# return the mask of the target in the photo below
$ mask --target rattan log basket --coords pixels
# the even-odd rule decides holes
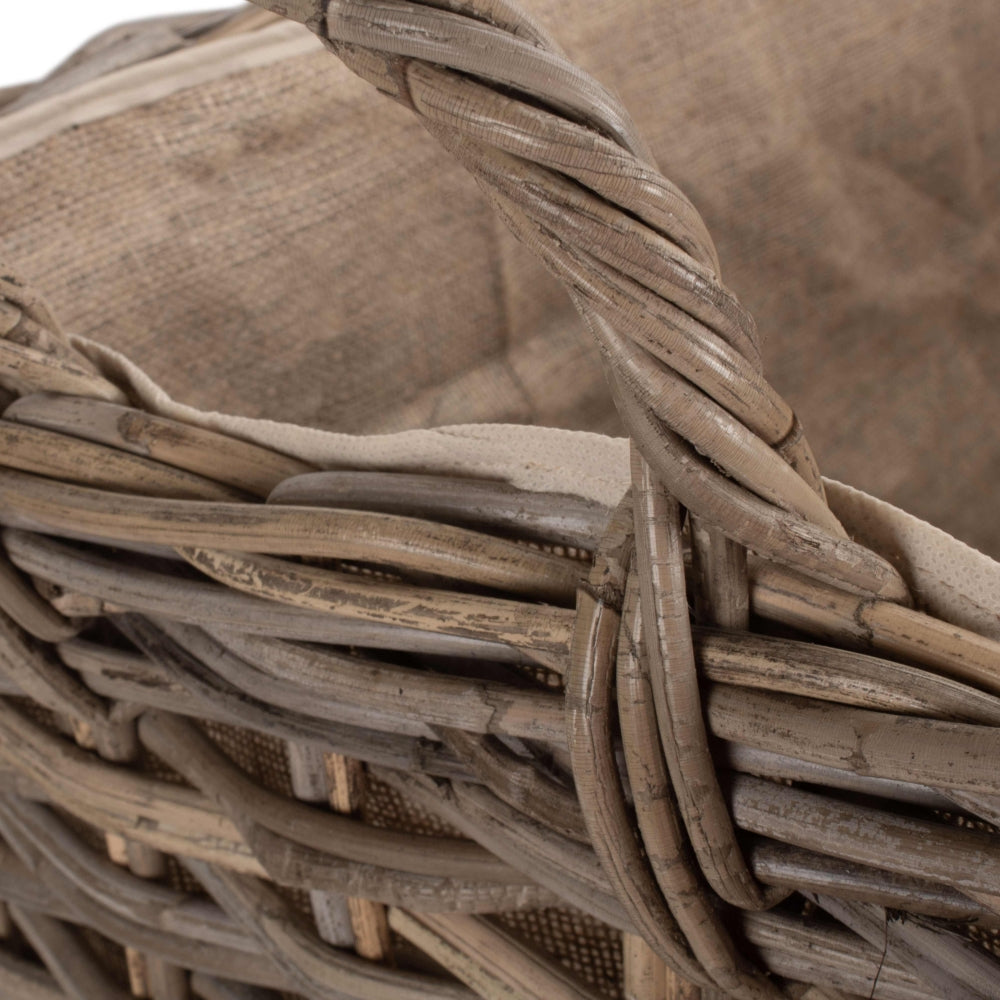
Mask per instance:
[[[565,284],[596,343],[629,443],[502,427],[431,439],[424,433],[358,441],[343,453],[277,445],[272,426],[205,415],[173,404],[119,354],[63,332],[44,301],[9,267],[0,276],[0,379],[7,397],[0,427],[0,936],[0,994],[26,1000],[115,998],[485,1000],[947,998],[1000,997],[1000,644],[996,638],[1000,568],[903,514],[821,479],[799,421],[764,377],[754,321],[722,283],[716,251],[697,210],[661,173],[618,99],[568,61],[551,37],[508,0],[290,0],[263,5],[307,25],[352,70],[404,106],[472,173],[501,219]],[[250,30],[267,12],[167,22],[171,31],[117,36],[45,83],[45,95],[208,34]],[[930,581],[905,553],[930,543],[952,560]],[[895,525],[896,552],[875,544],[877,522]]]

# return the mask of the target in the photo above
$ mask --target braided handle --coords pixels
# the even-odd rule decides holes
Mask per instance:
[[[627,430],[659,482],[702,523],[757,554],[852,592],[905,601],[907,589],[891,564],[851,541],[827,506],[813,456],[793,411],[763,377],[757,333],[751,316],[721,282],[716,252],[702,218],[684,195],[662,176],[619,100],[571,63],[542,29],[508,0],[339,0],[258,1],[265,7],[304,22],[353,70],[418,115],[425,126],[469,169],[509,228],[565,283],[602,352],[609,381]]]
[[[747,868],[715,770],[702,713],[687,601],[681,532],[685,509],[690,517],[697,594],[710,623],[745,628],[749,616],[747,550],[860,597],[906,601],[907,587],[889,562],[850,540],[828,506],[811,451],[793,411],[764,378],[756,328],[749,313],[720,281],[718,258],[705,224],[689,200],[662,175],[619,100],[569,61],[552,39],[509,0],[338,0],[256,1],[305,23],[355,72],[407,107],[471,173],[513,233],[565,284],[599,347],[617,407],[633,443],[633,490],[619,511],[578,604],[572,664],[566,680],[568,728],[577,793],[596,854],[632,924],[671,967],[692,981],[745,998],[777,997],[777,987],[740,955],[719,918],[712,894],[744,910],[767,909],[784,895],[761,886]],[[631,821],[613,748],[611,717],[617,676],[617,700],[639,829]],[[683,827],[690,846],[665,834]]]

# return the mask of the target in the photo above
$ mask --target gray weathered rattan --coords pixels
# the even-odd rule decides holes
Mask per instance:
[[[101,999],[134,994],[162,1000],[258,998],[590,998],[603,995],[517,922],[537,910],[623,949],[622,981],[607,987],[635,1000],[692,997],[1000,997],[1000,964],[988,946],[1000,917],[1000,644],[916,610],[899,571],[848,535],[825,503],[824,488],[797,418],[764,378],[754,322],[720,280],[718,257],[697,211],[658,171],[624,109],[508,0],[292,0],[264,5],[308,24],[350,68],[408,107],[473,174],[505,223],[566,283],[598,346],[632,446],[632,488],[615,511],[570,495],[530,493],[493,481],[317,468],[254,444],[141,411],[115,379],[72,346],[47,308],[14,274],[0,277],[0,371],[10,400],[0,424],[0,608],[0,899],[4,900],[0,978],[5,997]],[[403,803],[397,824],[376,821],[377,801]],[[248,769],[269,752],[275,767]]]

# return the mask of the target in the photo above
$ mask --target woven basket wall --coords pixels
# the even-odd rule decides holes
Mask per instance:
[[[0,385],[2,389],[0,620],[0,994],[13,997],[324,998],[900,998],[999,996],[1000,566],[926,524],[819,475],[806,432],[823,466],[996,554],[998,278],[995,17],[971,4],[695,4],[535,4],[530,16],[508,2],[303,1],[269,5],[307,28],[257,8],[123,26],[98,38],[42,82],[0,94]]]

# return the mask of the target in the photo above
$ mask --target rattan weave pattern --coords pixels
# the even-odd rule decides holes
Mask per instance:
[[[696,210],[659,172],[618,100],[567,61],[551,38],[507,0],[431,3],[402,0],[302,0],[273,8],[308,23],[349,66],[408,107],[473,174],[504,221],[568,286],[600,348],[632,449],[632,488],[615,511],[567,495],[529,494],[502,483],[316,469],[296,458],[139,410],[123,384],[63,333],[46,305],[14,273],[0,275],[0,373],[11,400],[2,419],[0,621],[2,793],[0,894],[10,916],[0,982],[28,997],[270,997],[278,991],[314,998],[594,998],[619,969],[604,953],[622,937],[621,994],[639,1000],[693,996],[997,997],[1000,965],[965,927],[996,928],[1000,864],[995,835],[997,780],[1000,644],[914,608],[907,584],[889,560],[851,539],[826,504],[823,486],[798,420],[763,377],[754,321],[720,282],[718,257]],[[559,944],[576,911],[598,926],[584,962]],[[428,956],[425,970],[392,963],[393,933]],[[128,982],[94,943],[75,926],[123,946]],[[81,829],[104,831],[104,852]]]

